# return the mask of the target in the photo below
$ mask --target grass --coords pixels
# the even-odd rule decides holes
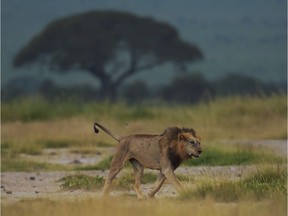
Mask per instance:
[[[118,119],[125,121],[129,120],[148,119],[152,119],[156,117],[156,113],[152,111],[146,107],[140,106],[129,107],[123,103],[118,103],[115,107],[115,105],[108,102],[96,103],[76,103],[73,101],[58,102],[50,103],[40,97],[33,98],[25,98],[21,99],[11,102],[2,104],[2,121],[6,122],[13,121],[20,121],[27,122],[40,120],[43,121],[51,119],[64,118],[75,116],[84,115],[90,117],[94,117],[99,118],[103,114],[109,112],[110,114]]]
[[[43,148],[66,148],[72,145],[70,144],[74,142],[73,141],[61,140],[44,140],[42,141],[38,141],[39,145],[43,146]]]
[[[65,177],[58,181],[62,182],[61,187],[66,190],[76,189],[89,190],[93,190],[102,188],[104,184],[104,178],[98,175],[94,177],[82,174],[75,174],[77,175],[73,175]],[[119,189],[132,189],[133,187],[134,181],[134,177],[133,173],[129,172],[126,172],[123,174],[113,182],[114,187],[118,188]],[[142,178],[141,182],[144,184],[155,182],[157,177],[155,174],[151,173],[145,173]]]
[[[23,160],[19,159],[21,160],[13,159],[15,160],[7,159],[2,159],[1,157],[1,172],[13,171],[18,172],[23,172],[21,171],[29,172],[48,171],[68,170],[67,167],[55,164],[43,163],[39,162],[35,162]]]
[[[287,169],[279,166],[277,168],[269,166],[260,168],[257,172],[251,173],[249,176],[239,180],[227,179],[228,178],[208,179],[204,179],[196,181],[196,189],[184,192],[181,196],[183,200],[184,199],[198,198],[203,199],[210,197],[215,200],[223,202],[227,202],[243,200],[261,200],[269,198],[277,199],[279,197],[287,197]]]
[[[218,147],[208,147],[204,149],[203,153],[200,158],[196,160],[194,159],[185,161],[183,165],[190,166],[218,166],[241,165],[257,164],[266,163],[285,163],[285,158],[264,151],[260,152],[256,149],[252,150],[245,148],[245,146],[241,147],[235,147],[231,149],[232,146],[229,147],[230,151],[226,149],[221,143]]]
[[[196,216],[227,216],[231,215],[246,216],[252,215],[255,216],[269,216],[273,215],[282,216],[286,216],[286,199],[269,200],[265,202],[246,202],[244,201],[231,204],[218,203],[211,199],[201,200],[203,201],[187,200],[182,201],[173,199],[151,200],[142,200],[140,203],[137,199],[119,197],[118,198],[102,199],[97,198],[81,199],[72,201],[54,200],[38,199],[32,201],[30,200],[25,200],[19,203],[2,207],[2,215],[17,216],[34,216],[38,215],[47,216],[53,215],[56,216],[72,216],[81,215],[85,216],[96,215],[111,216],[109,215],[118,216],[130,215],[145,216],[155,215],[160,216],[168,216],[188,215],[192,214]]]
[[[97,189],[101,188],[104,184],[104,179],[105,178],[98,176],[93,177],[81,174],[77,174],[79,175],[68,176],[61,179],[60,182],[64,182],[61,185],[62,188],[66,190],[76,189],[80,189],[89,190]]]
[[[75,105],[73,101],[68,101],[60,103],[50,103],[40,97],[34,98],[25,98],[21,99],[8,103],[2,103],[1,107],[1,111],[2,121],[6,122],[7,121],[16,121],[20,120],[25,122],[39,120],[46,120],[61,117],[69,117],[75,115],[81,111],[82,107]]]
[[[117,179],[115,181],[114,186],[115,184],[117,188],[126,189],[133,189],[134,181],[135,181],[133,172],[127,171],[129,172],[126,172]],[[153,183],[156,181],[157,177],[158,176],[152,173],[144,173],[142,178],[141,181],[142,184]]]
[[[100,103],[74,103],[71,101],[51,104],[42,99],[24,99],[19,101],[8,103],[2,103],[1,109],[2,125],[2,137],[6,142],[7,139],[37,141],[53,139],[64,140],[72,140],[75,142],[93,142],[95,135],[92,130],[93,122],[96,121],[103,123],[113,131],[120,135],[124,135],[134,133],[161,133],[167,126],[194,127],[198,133],[202,136],[204,142],[209,140],[222,139],[287,139],[287,126],[286,122],[287,116],[287,111],[286,95],[274,95],[269,97],[235,97],[215,100],[194,105],[181,105],[129,106],[122,103],[113,104],[104,102]],[[110,143],[114,143],[109,137],[100,135],[96,138],[99,142]]]
[[[257,173],[252,174],[241,182],[246,189],[252,191],[253,195],[258,199],[262,199],[266,197],[271,198],[269,197],[278,196],[278,194],[283,194],[283,196],[287,196],[287,168],[286,170],[282,168],[278,167],[276,168],[278,169],[272,168],[264,168],[260,169]]]
[[[61,198],[57,200],[39,199],[25,200],[11,204],[2,204],[1,214],[6,215],[21,215],[25,216],[44,215],[111,215],[115,216],[132,215],[185,215],[190,214],[202,216],[235,215],[251,215],[255,216],[286,215],[287,211],[287,171],[285,170],[287,159],[264,149],[248,146],[227,143],[223,144],[220,140],[250,140],[273,139],[287,139],[287,100],[286,95],[274,95],[267,97],[235,97],[219,99],[194,105],[185,105],[129,106],[123,103],[75,103],[71,101],[50,103],[40,98],[30,98],[8,103],[1,103],[1,171],[23,171],[32,172],[55,170],[88,170],[92,169],[107,170],[111,161],[111,157],[104,158],[100,163],[93,166],[80,167],[73,165],[69,168],[58,165],[28,161],[21,158],[21,154],[41,155],[43,150],[49,148],[69,148],[69,150],[83,154],[102,152],[104,148],[116,146],[116,142],[104,133],[94,134],[93,129],[94,120],[102,123],[114,132],[120,136],[137,133],[160,133],[168,126],[191,127],[195,128],[202,138],[203,155],[197,160],[189,160],[184,164],[188,166],[198,166],[254,165],[260,169],[248,176],[242,175],[236,179],[229,177],[215,175],[209,176],[204,173],[201,178],[182,176],[178,177],[192,188],[179,198],[146,200],[140,202],[134,198],[129,198],[121,196],[117,198],[101,199],[96,198],[86,199],[76,197],[69,201]],[[63,189],[71,189],[98,190],[103,184],[103,178],[79,175],[62,178]],[[126,190],[134,183],[133,171],[131,169],[115,180],[116,187],[122,188]],[[155,181],[155,174],[145,173],[142,183],[146,184]],[[262,169],[263,164],[271,164]]]
[[[111,161],[112,161],[112,156],[109,156],[105,158],[97,164],[95,165],[77,167],[76,169],[79,170],[103,170],[101,171],[107,170],[109,169]]]

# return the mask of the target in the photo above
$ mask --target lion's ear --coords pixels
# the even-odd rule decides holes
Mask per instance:
[[[178,140],[181,141],[185,140],[186,138],[183,133],[179,133],[178,136]]]

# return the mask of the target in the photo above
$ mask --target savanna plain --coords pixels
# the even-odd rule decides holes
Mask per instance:
[[[270,95],[272,96],[254,97],[253,96],[221,98],[192,105],[161,104],[155,105],[129,105],[119,102],[115,104],[107,102],[96,103],[76,103],[72,101],[48,102],[41,98],[28,98],[2,103],[1,110],[1,213],[5,216],[72,215],[140,215],[214,215],[256,215],[287,215],[287,95]],[[194,128],[202,138],[203,153],[199,159],[190,159],[180,166],[175,172],[186,189],[178,195],[170,184],[165,183],[155,198],[138,200],[133,189],[133,170],[128,163],[115,180],[109,198],[101,198],[101,189],[108,173],[111,156],[117,143],[104,133],[94,134],[93,127],[94,122],[102,123],[118,135],[127,135],[137,133],[160,134],[165,128],[173,126]],[[156,179],[157,173],[146,169],[142,182],[142,189],[146,195]]]

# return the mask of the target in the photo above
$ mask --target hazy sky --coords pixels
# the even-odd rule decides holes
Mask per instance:
[[[2,0],[2,21],[1,25],[2,31],[2,84],[15,76],[28,74],[31,70],[35,74],[39,74],[39,68],[12,69],[11,62],[13,57],[33,36],[41,31],[52,20],[78,13],[94,10],[107,9],[123,10],[135,13],[142,16],[150,16],[155,19],[168,22],[177,28],[182,38],[187,41],[198,45],[204,54],[205,60],[194,65],[191,70],[201,72],[210,79],[218,78],[228,73],[239,73],[251,75],[266,81],[273,81],[286,80],[286,53],[287,26],[286,17],[286,0],[181,0],[177,1],[172,0],[65,0]],[[151,72],[140,74],[137,78],[146,79],[151,84],[168,82],[175,74],[166,68],[162,70],[158,68]],[[82,73],[62,78],[71,83],[81,80],[87,80],[91,83],[96,81]],[[149,79],[153,73],[153,80]]]

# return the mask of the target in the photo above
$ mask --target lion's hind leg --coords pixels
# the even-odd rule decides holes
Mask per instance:
[[[130,162],[133,166],[135,176],[135,180],[134,189],[137,195],[138,199],[142,199],[143,197],[142,191],[141,191],[140,187],[141,183],[141,179],[143,175],[144,168],[142,164],[138,161],[135,159],[131,159],[129,160]]]
[[[106,179],[102,194],[103,196],[108,195],[110,186],[113,180],[123,167],[125,163],[128,159],[127,153],[127,149],[124,142],[120,143],[119,142],[118,148],[114,156],[113,157],[110,167],[109,173],[107,179]]]

